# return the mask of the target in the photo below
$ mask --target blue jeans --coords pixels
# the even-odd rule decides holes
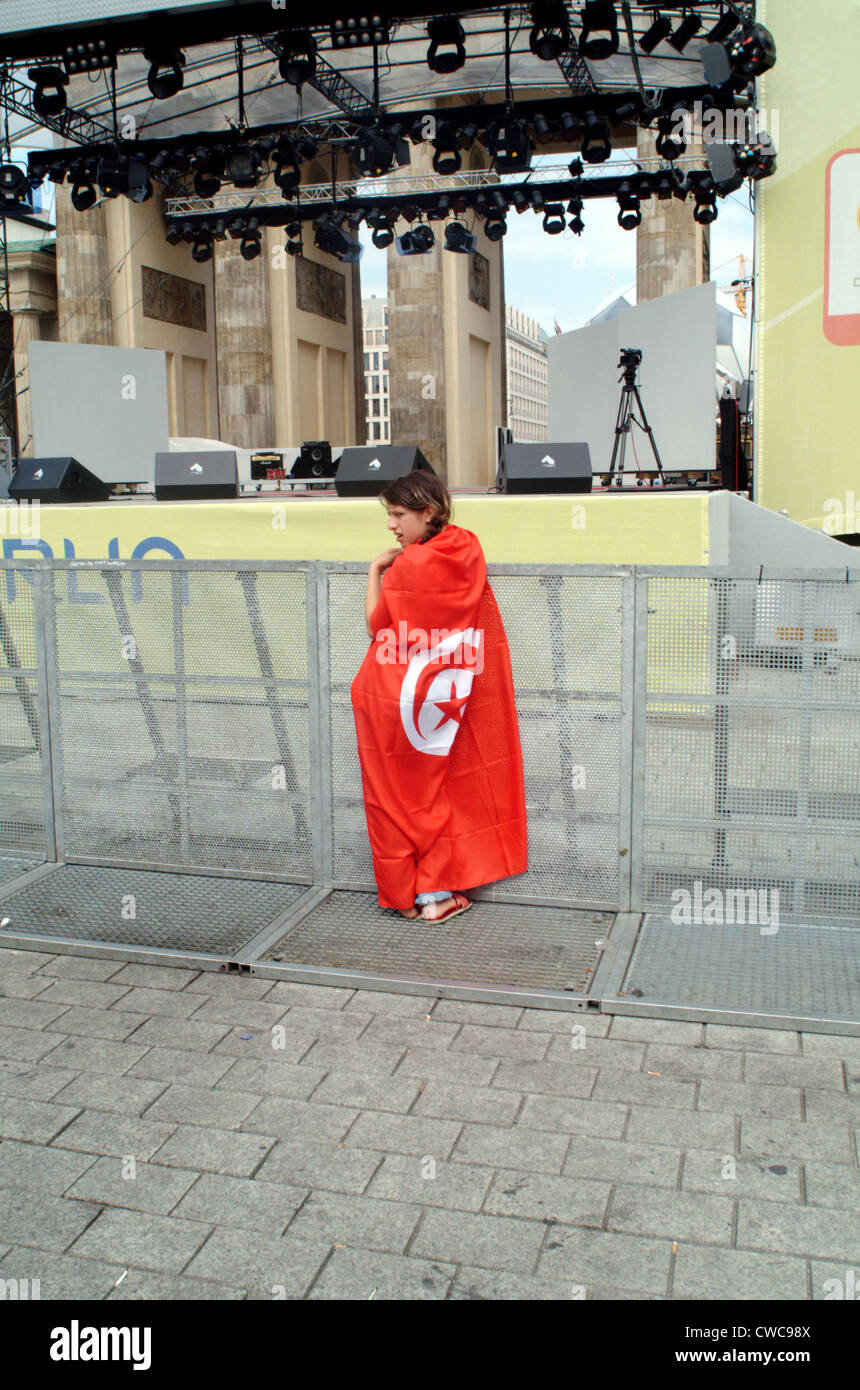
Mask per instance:
[[[416,905],[422,906],[428,903],[442,901],[452,896],[451,892],[447,890],[439,890],[441,891],[428,892],[417,894],[415,900]]]

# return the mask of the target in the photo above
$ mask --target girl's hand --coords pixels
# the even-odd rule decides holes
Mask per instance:
[[[387,569],[401,552],[401,546],[396,546],[383,552],[371,562],[371,569],[375,568],[380,574]]]

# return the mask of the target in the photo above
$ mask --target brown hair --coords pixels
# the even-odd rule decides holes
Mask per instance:
[[[422,470],[415,470],[397,479],[381,490],[379,496],[383,505],[403,507],[409,510],[419,512],[429,508],[433,513],[426,535],[417,543],[422,543],[439,533],[451,519],[452,507],[450,495],[442,482],[435,474]]]

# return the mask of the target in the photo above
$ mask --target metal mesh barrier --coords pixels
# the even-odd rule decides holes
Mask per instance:
[[[37,570],[7,561],[0,565],[0,851],[24,851],[27,856],[53,857],[54,849],[49,760],[46,755],[47,718],[41,614],[41,587],[47,576]]]
[[[643,787],[634,809],[634,840],[641,849],[634,867],[633,906],[660,907],[709,892],[713,912],[720,912],[722,894],[744,892],[777,907],[781,916],[807,920],[824,915],[860,918],[860,720],[860,582],[812,579],[755,580],[651,575],[638,581],[647,584],[647,659],[641,661],[637,689],[637,732],[634,783]]]

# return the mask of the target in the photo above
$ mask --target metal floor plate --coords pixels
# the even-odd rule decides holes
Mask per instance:
[[[264,961],[348,969],[389,976],[473,983],[477,986],[521,987],[585,993],[602,950],[595,943],[608,935],[613,919],[612,913],[476,901],[471,909],[442,926],[402,918],[399,913],[380,908],[373,894],[336,889],[264,954]]]
[[[35,935],[75,941],[118,943],[160,949],[232,956],[307,891],[306,886],[248,879],[69,864],[62,864],[50,873],[3,899],[2,913],[11,919],[7,931],[16,935]],[[134,919],[123,916],[134,908]]]
[[[639,1006],[636,1012],[653,1013],[659,1006],[686,1007],[730,1012],[771,1013],[803,1019],[860,1021],[860,926],[824,926],[780,923],[777,933],[763,936],[757,925],[685,925],[672,922],[669,915],[648,914],[644,919],[619,994]]]
[[[44,860],[40,859],[9,855],[0,855],[0,886],[8,883],[39,865]]]

